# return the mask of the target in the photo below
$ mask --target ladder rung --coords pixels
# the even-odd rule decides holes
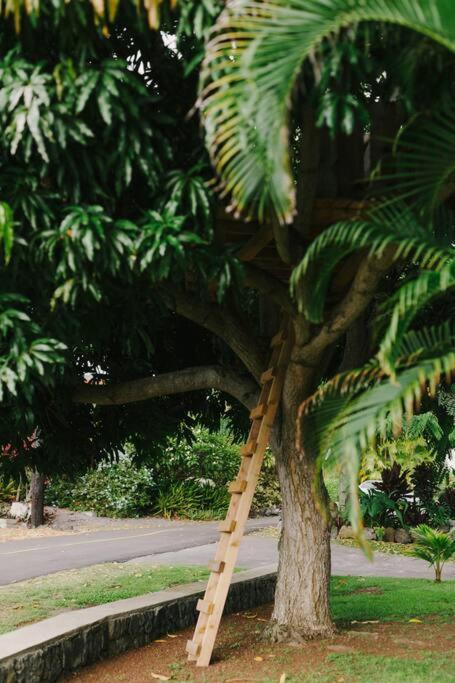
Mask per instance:
[[[286,332],[283,330],[281,330],[272,338],[270,346],[274,348],[280,345],[286,340],[287,336]]]
[[[196,606],[197,611],[210,615],[213,613],[214,607],[214,603],[207,600],[199,599]]]
[[[201,648],[201,644],[197,643],[192,640],[188,640],[186,646],[186,651],[190,656],[194,656],[194,657],[198,656],[199,653]]]
[[[236,521],[234,520],[224,520],[219,524],[218,529],[220,532],[225,533],[232,533],[235,529],[236,525]]]
[[[254,453],[256,449],[257,445],[257,441],[255,440],[249,440],[240,450],[240,454],[245,457],[250,457],[255,454]]]
[[[253,420],[262,418],[265,414],[267,409],[267,404],[263,403],[257,406],[251,410],[250,415],[250,419]]]
[[[245,490],[247,485],[247,481],[245,480],[240,480],[239,479],[232,481],[229,485],[228,490],[230,494],[243,493]]]
[[[223,561],[218,561],[214,560],[209,562],[208,567],[209,571],[213,572],[214,573],[222,573],[225,567],[225,562]]]
[[[264,373],[262,373],[260,380],[261,384],[264,384],[274,379],[275,378],[277,369],[274,367],[267,369]]]

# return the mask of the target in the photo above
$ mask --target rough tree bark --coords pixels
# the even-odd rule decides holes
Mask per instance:
[[[30,489],[31,517],[30,518],[31,525],[34,529],[44,523],[44,475],[35,470],[32,474]]]
[[[313,453],[302,448],[297,435],[297,412],[301,403],[311,392],[313,371],[292,363],[288,369],[282,401],[281,418],[275,430],[272,446],[275,454],[282,497],[282,528],[279,546],[279,564],[273,616],[266,634],[272,641],[297,641],[329,636],[334,632],[329,603],[329,583],[331,566],[330,553],[330,519],[327,493]]]

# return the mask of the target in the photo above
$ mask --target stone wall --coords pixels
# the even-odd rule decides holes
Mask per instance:
[[[196,619],[196,602],[204,591],[200,583],[171,591],[167,591],[122,601],[58,616],[18,630],[0,637],[0,683],[54,683],[63,675],[81,667],[118,654],[127,650],[145,645],[163,635],[192,625]],[[245,571],[234,576],[226,604],[226,614],[249,609],[273,601],[277,574],[268,569]],[[79,625],[74,627],[75,621],[80,621]]]

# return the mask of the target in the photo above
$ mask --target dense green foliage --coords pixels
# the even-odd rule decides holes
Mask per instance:
[[[115,517],[129,517],[153,514],[169,518],[216,519],[225,517],[230,497],[227,488],[228,483],[234,479],[240,463],[239,445],[235,443],[231,434],[226,431],[214,433],[203,427],[197,426],[191,430],[191,440],[170,437],[160,451],[147,459],[143,458],[144,465],[134,464],[134,449],[128,445],[129,457],[122,457],[118,463],[102,464],[76,477],[53,477],[46,488],[46,498],[47,504],[79,510],[95,510],[99,515]],[[267,452],[259,483],[253,503],[253,510],[259,511],[279,505],[280,497],[274,462],[271,452]]]
[[[196,117],[187,117],[196,97],[197,73],[205,30],[219,10],[218,3],[185,4],[180,14],[162,13],[164,33],[153,32],[132,3],[121,3],[108,31],[94,21],[90,2],[42,3],[39,15],[23,16],[19,33],[14,32],[12,17],[0,19],[0,120],[5,133],[0,143],[0,232],[4,261],[0,273],[0,444],[10,444],[1,463],[6,474],[34,464],[46,472],[76,470],[104,457],[113,458],[126,440],[133,441],[138,458],[163,442],[169,433],[186,433],[195,416],[215,427],[226,410],[225,398],[214,392],[201,392],[190,397],[156,400],[144,411],[142,406],[104,408],[72,405],[71,390],[87,376],[114,381],[221,359],[232,360],[228,349],[213,346],[211,334],[173,314],[172,290],[160,286],[172,276],[173,288],[183,283],[190,269],[193,284],[217,280],[220,299],[238,276],[238,264],[211,241],[213,197],[207,183],[210,173]],[[39,437],[32,450],[25,440],[35,432]],[[208,296],[204,287],[199,287],[201,298]],[[166,344],[159,344],[165,330]]]

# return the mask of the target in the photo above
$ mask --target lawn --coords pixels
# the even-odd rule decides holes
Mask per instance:
[[[334,618],[337,623],[344,626],[354,620],[404,621],[408,619],[436,615],[439,621],[446,621],[455,620],[455,581],[444,581],[439,585],[430,580],[417,579],[370,578],[356,577],[334,577],[331,584],[332,596],[331,604]]]
[[[131,564],[106,563],[80,569],[58,572],[51,575],[20,582],[11,585],[0,587],[0,635],[26,624],[49,617],[61,612],[100,604],[162,590],[171,586],[208,578],[207,568],[198,567],[172,566],[147,567]]]

